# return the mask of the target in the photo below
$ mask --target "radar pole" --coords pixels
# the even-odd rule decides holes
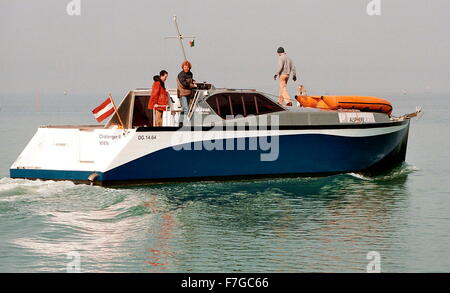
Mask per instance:
[[[179,40],[179,42],[184,58],[184,60],[188,60],[186,54],[183,43],[183,39],[186,38],[190,38],[195,39],[195,36],[185,36],[181,34],[177,21],[177,16],[173,14],[173,18],[177,32],[177,36],[166,37],[165,39],[173,39],[175,38]]]

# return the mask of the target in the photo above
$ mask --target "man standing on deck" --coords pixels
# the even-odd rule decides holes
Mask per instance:
[[[292,106],[292,101],[288,93],[287,88],[287,84],[290,74],[292,73],[294,83],[297,79],[296,76],[296,69],[293,63],[292,59],[287,56],[283,47],[279,47],[277,51],[279,56],[278,61],[278,68],[274,77],[275,81],[279,77],[279,92],[278,103],[283,105],[283,100],[286,106]]]
[[[191,71],[192,66],[189,61],[185,60],[181,65],[182,71],[178,74],[177,81],[177,94],[179,98],[182,107],[182,111],[180,117],[180,122],[186,125],[187,121],[187,117],[190,104],[190,100],[192,96],[193,90],[197,87],[193,78],[193,74]]]

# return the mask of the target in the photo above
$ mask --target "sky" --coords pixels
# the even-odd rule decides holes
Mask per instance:
[[[278,1],[260,0],[256,1],[172,0],[151,1],[137,0],[122,1],[114,0],[80,0],[80,15],[69,16],[66,9],[71,0],[0,0],[0,94],[61,94],[65,91],[74,94],[93,94],[113,92],[122,95],[131,89],[151,87],[152,77],[162,69],[169,71],[168,87],[176,87],[175,78],[179,71],[183,57],[177,40],[163,38],[177,34],[171,17],[176,13],[182,34],[196,36],[194,48],[189,48],[185,39],[186,50],[196,80],[212,82],[216,87],[239,88],[252,88],[271,93],[277,93],[277,84],[273,79],[277,63],[277,47],[283,46],[296,65],[299,79],[297,84],[290,81],[289,90],[293,94],[297,85],[302,82],[311,94],[333,94],[376,95],[389,92],[416,92],[449,93],[450,69],[450,0],[380,0],[380,15],[368,15],[367,6],[372,0],[318,0]]]

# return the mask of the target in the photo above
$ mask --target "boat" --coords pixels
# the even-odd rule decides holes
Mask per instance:
[[[151,183],[206,180],[220,180],[275,177],[322,176],[352,172],[368,175],[376,175],[390,170],[405,161],[410,120],[421,113],[420,108],[413,113],[397,117],[391,115],[392,107],[387,111],[385,105],[359,107],[361,100],[346,97],[328,96],[313,96],[299,99],[303,107],[287,107],[276,103],[271,95],[252,89],[216,88],[211,82],[198,83],[187,113],[183,114],[184,120],[180,121],[181,107],[175,90],[169,90],[169,104],[163,114],[163,126],[153,127],[152,113],[146,108],[151,92],[147,87],[129,90],[106,125],[49,125],[40,127],[10,168],[10,178],[53,180],[68,180],[78,183],[106,186],[135,185]],[[187,59],[182,40],[187,37],[181,34],[174,14],[177,35],[173,38],[178,39],[186,61]]]
[[[340,109],[334,110],[303,107],[288,107],[277,104],[270,95],[253,89],[238,89],[216,88],[210,83],[199,83],[187,115],[187,124],[180,125],[180,106],[175,90],[168,90],[171,98],[164,114],[162,127],[154,127],[146,107],[150,94],[150,89],[136,89],[128,92],[109,121],[104,125],[55,125],[41,126],[10,168],[10,177],[15,178],[54,180],[68,180],[78,183],[113,186],[168,182],[279,177],[321,176],[352,172],[368,175],[376,175],[387,171],[404,162],[406,153],[410,120],[422,110],[396,118],[383,112],[364,112],[357,109]]]

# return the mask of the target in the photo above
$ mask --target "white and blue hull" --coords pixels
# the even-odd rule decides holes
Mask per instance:
[[[249,130],[214,131],[206,128],[189,129],[145,127],[124,130],[120,129],[61,127],[41,127],[10,169],[10,177],[15,178],[58,180],[70,180],[76,182],[89,183],[89,176],[96,174],[93,184],[110,185],[139,184],[149,182],[156,182],[265,177],[284,176],[317,176],[350,172],[359,172],[375,174],[389,169],[405,160],[409,123],[409,119],[403,121],[384,123],[288,126],[282,126],[275,132],[270,131],[265,133]],[[260,139],[264,139],[264,145],[259,145]],[[257,148],[251,147],[256,142]]]

